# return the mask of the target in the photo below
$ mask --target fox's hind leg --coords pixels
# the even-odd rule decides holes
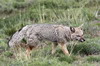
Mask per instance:
[[[27,40],[27,46],[26,50],[27,48],[26,52],[29,57],[31,53],[32,48],[33,49],[36,49],[38,46],[40,42],[37,37],[38,36],[32,35],[33,36],[30,35]]]
[[[56,43],[52,43],[52,52],[50,53],[54,54],[56,52],[56,48],[58,44],[55,42]]]
[[[32,49],[35,47],[33,46],[29,46],[29,44],[26,48],[26,53],[28,57],[30,57]]]

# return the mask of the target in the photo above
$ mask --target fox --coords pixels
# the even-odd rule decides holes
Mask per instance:
[[[42,44],[42,41],[51,41],[52,43],[52,49],[51,54],[54,54],[56,51],[56,47],[59,45],[61,49],[65,55],[70,56],[69,52],[67,48],[68,42],[71,41],[76,40],[82,42],[86,41],[85,40],[83,35],[83,31],[82,29],[83,23],[81,26],[77,27],[71,27],[62,25],[50,24],[33,24],[31,25],[27,25],[25,26],[21,29],[15,32],[12,36],[10,40],[8,45],[12,48],[17,47],[15,46],[20,46],[26,48],[26,51],[30,54],[29,52],[33,49],[38,47],[38,46]],[[22,42],[23,38],[25,41],[26,42]]]

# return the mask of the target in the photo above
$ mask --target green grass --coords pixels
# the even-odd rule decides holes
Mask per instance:
[[[98,0],[29,0],[0,0],[0,66],[67,66],[65,65],[70,66],[74,65],[79,66],[93,66],[97,65],[99,66],[99,60],[100,46],[100,39],[97,33],[100,31],[100,23],[99,25],[100,19],[96,17],[96,11],[98,11],[100,6],[100,1]],[[8,50],[7,44],[8,40],[6,39],[8,38],[15,32],[24,26],[29,24],[33,24],[36,23],[41,23],[56,24],[60,24],[77,27],[78,26],[84,23],[84,27],[83,27],[85,35],[84,34],[86,41],[82,43],[78,42],[73,42],[71,43],[76,45],[70,45],[68,46],[68,50],[71,52],[71,56],[69,57],[64,55],[62,52],[58,46],[57,51],[54,55],[51,55],[51,45],[49,45],[45,48],[40,49],[38,50],[32,51],[32,55],[30,59],[26,57],[25,51],[19,51],[21,52],[16,55],[17,56],[16,58],[12,55],[13,53],[9,48]],[[98,56],[87,56],[88,55],[94,55],[94,54]],[[71,44],[70,42],[68,43]],[[95,22],[96,21],[98,22]],[[95,62],[96,61],[98,62]]]
[[[87,56],[87,61],[90,62],[100,62],[100,56],[89,56],[88,58]]]

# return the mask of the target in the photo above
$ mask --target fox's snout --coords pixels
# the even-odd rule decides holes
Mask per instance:
[[[83,38],[82,38],[78,41],[83,42],[86,40]]]

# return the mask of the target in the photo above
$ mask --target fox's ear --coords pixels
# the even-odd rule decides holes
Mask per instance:
[[[74,33],[75,32],[75,28],[71,27],[70,28],[71,32]]]
[[[81,30],[84,24],[82,24],[77,28],[81,28]]]

